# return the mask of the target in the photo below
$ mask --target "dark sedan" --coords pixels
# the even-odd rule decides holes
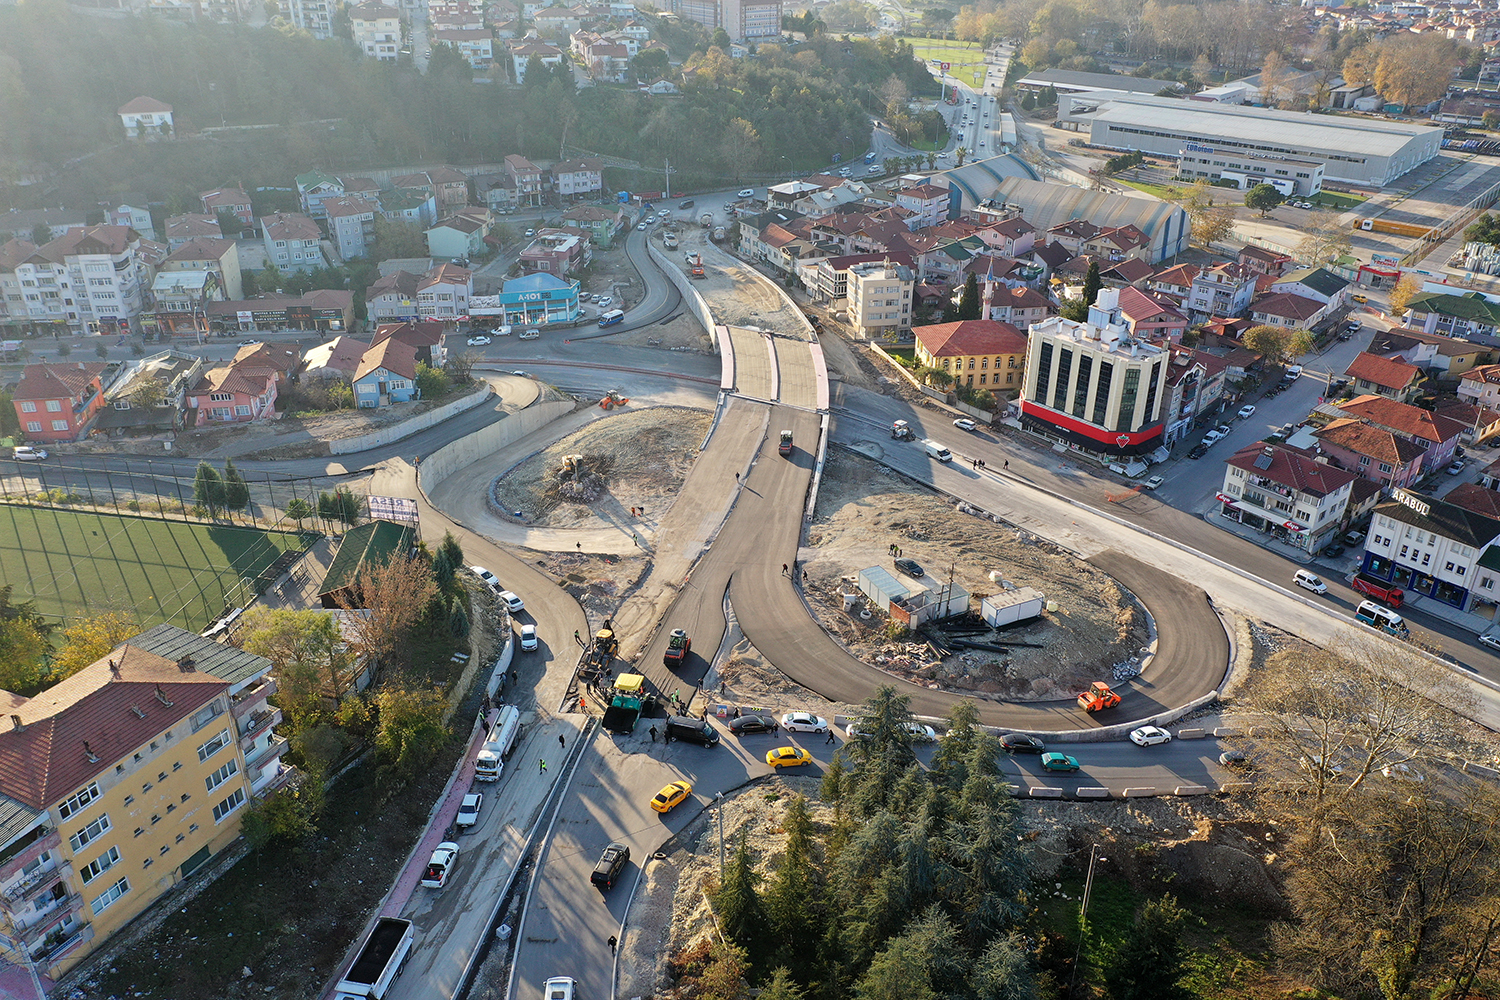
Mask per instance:
[[[737,736],[755,733],[773,733],[777,731],[779,726],[774,716],[759,714],[749,714],[731,720],[729,724],[730,731]]]
[[[1188,458],[1194,460],[1201,458],[1208,450],[1206,445],[1200,443],[1192,448],[1188,454]]]
[[[1024,753],[1032,753],[1039,754],[1045,752],[1045,744],[1040,738],[1018,733],[1006,734],[1000,738],[1000,745],[1003,750],[1011,754]]]

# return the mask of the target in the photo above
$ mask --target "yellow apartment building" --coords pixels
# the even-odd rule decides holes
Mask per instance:
[[[103,945],[122,927],[236,840],[246,804],[283,784],[288,772],[280,760],[287,742],[273,733],[281,713],[266,701],[275,690],[270,661],[167,624],[127,640],[105,657],[31,699],[0,690],[0,953],[56,978]]]

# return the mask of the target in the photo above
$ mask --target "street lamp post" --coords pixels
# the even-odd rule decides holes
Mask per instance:
[[[1097,855],[1097,845],[1091,845],[1089,865],[1087,871],[1084,890],[1080,905],[1079,940],[1071,973],[1067,994],[1071,996],[1073,989],[1081,956],[1081,951],[1086,931],[1086,914],[1091,895],[1092,883],[1096,863],[1107,861],[1106,857]]]
[[[715,794],[715,800],[718,804],[718,821],[720,864],[720,883],[722,886],[726,866],[723,827],[723,817],[724,799],[722,791]]]

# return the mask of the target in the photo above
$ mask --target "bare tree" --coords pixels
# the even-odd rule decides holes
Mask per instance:
[[[1315,210],[1305,214],[1302,228],[1307,234],[1293,250],[1297,258],[1313,266],[1324,264],[1350,253],[1353,244],[1349,230],[1340,224],[1335,213],[1322,210]]]
[[[406,643],[412,628],[419,620],[437,588],[430,563],[421,556],[408,558],[401,554],[393,554],[386,562],[366,565],[360,572],[354,585],[340,592],[335,599],[344,610],[367,610],[369,614],[350,616],[350,623],[357,636],[357,645],[365,655],[371,657],[380,670],[390,666]]]

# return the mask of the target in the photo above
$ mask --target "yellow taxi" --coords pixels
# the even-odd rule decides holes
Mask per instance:
[[[650,803],[651,808],[659,813],[665,814],[684,801],[691,795],[692,789],[691,784],[685,781],[676,781],[667,785],[654,796]]]
[[[786,746],[769,751],[766,755],[766,763],[774,768],[805,765],[812,761],[812,755],[801,748]]]

